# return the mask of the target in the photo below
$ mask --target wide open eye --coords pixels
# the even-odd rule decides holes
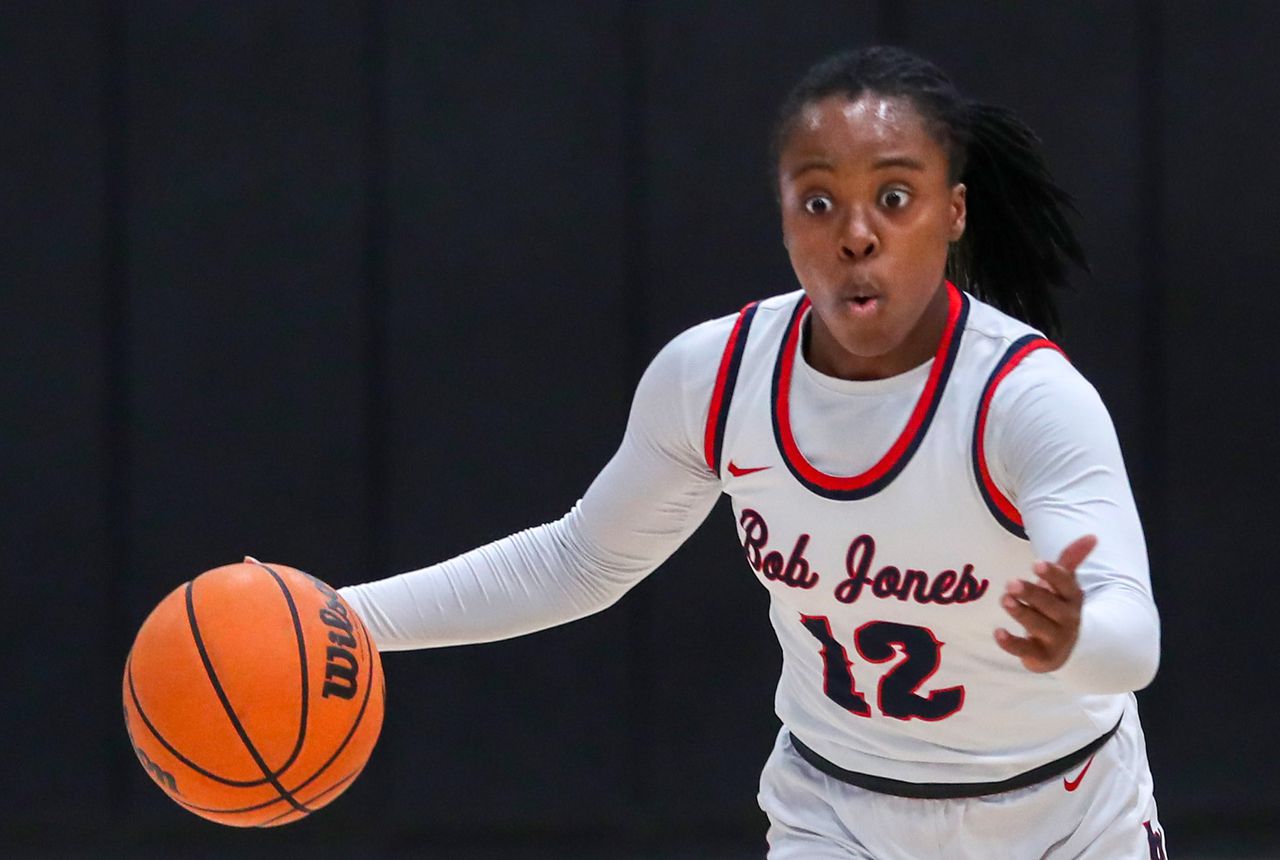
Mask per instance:
[[[804,209],[811,214],[816,215],[822,215],[831,211],[835,205],[829,196],[818,194],[810,197],[804,200],[803,205]]]
[[[880,204],[886,208],[891,209],[899,209],[905,207],[911,198],[910,193],[903,189],[899,188],[893,188],[887,190],[880,195]]]

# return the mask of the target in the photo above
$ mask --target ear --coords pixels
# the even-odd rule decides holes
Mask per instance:
[[[959,240],[965,231],[967,210],[966,195],[967,189],[963,183],[958,183],[951,189],[949,241],[954,242]]]

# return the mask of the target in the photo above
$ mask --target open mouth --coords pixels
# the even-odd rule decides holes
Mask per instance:
[[[850,312],[857,314],[867,314],[876,311],[881,303],[880,296],[873,294],[851,295],[843,301]]]

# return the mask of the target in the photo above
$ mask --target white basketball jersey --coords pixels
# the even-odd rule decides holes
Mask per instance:
[[[811,465],[797,445],[790,425],[789,398],[808,302],[799,291],[744,308],[726,344],[709,410],[705,442],[707,462],[731,497],[739,534],[749,565],[771,594],[771,618],[784,654],[776,711],[795,738],[843,769],[910,782],[985,782],[1006,779],[1077,750],[1116,724],[1130,695],[1079,695],[1048,674],[1031,673],[994,643],[994,628],[1017,626],[999,604],[1008,580],[1031,576],[1034,558],[1015,507],[989,477],[982,451],[986,409],[1000,380],[1034,349],[1057,348],[1032,329],[948,285],[951,316],[911,419],[896,438],[850,438],[850,446],[874,446],[878,462],[861,475],[832,476]]]

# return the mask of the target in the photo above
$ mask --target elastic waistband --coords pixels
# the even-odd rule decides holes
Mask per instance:
[[[847,770],[827,760],[802,742],[793,734],[789,733],[792,746],[804,760],[821,772],[839,781],[874,792],[903,797],[925,799],[949,799],[975,797],[1006,792],[1030,786],[1062,774],[1089,758],[1113,736],[1120,726],[1119,720],[1110,730],[1079,749],[1045,764],[1003,780],[991,782],[963,783],[915,783],[871,775]]]

